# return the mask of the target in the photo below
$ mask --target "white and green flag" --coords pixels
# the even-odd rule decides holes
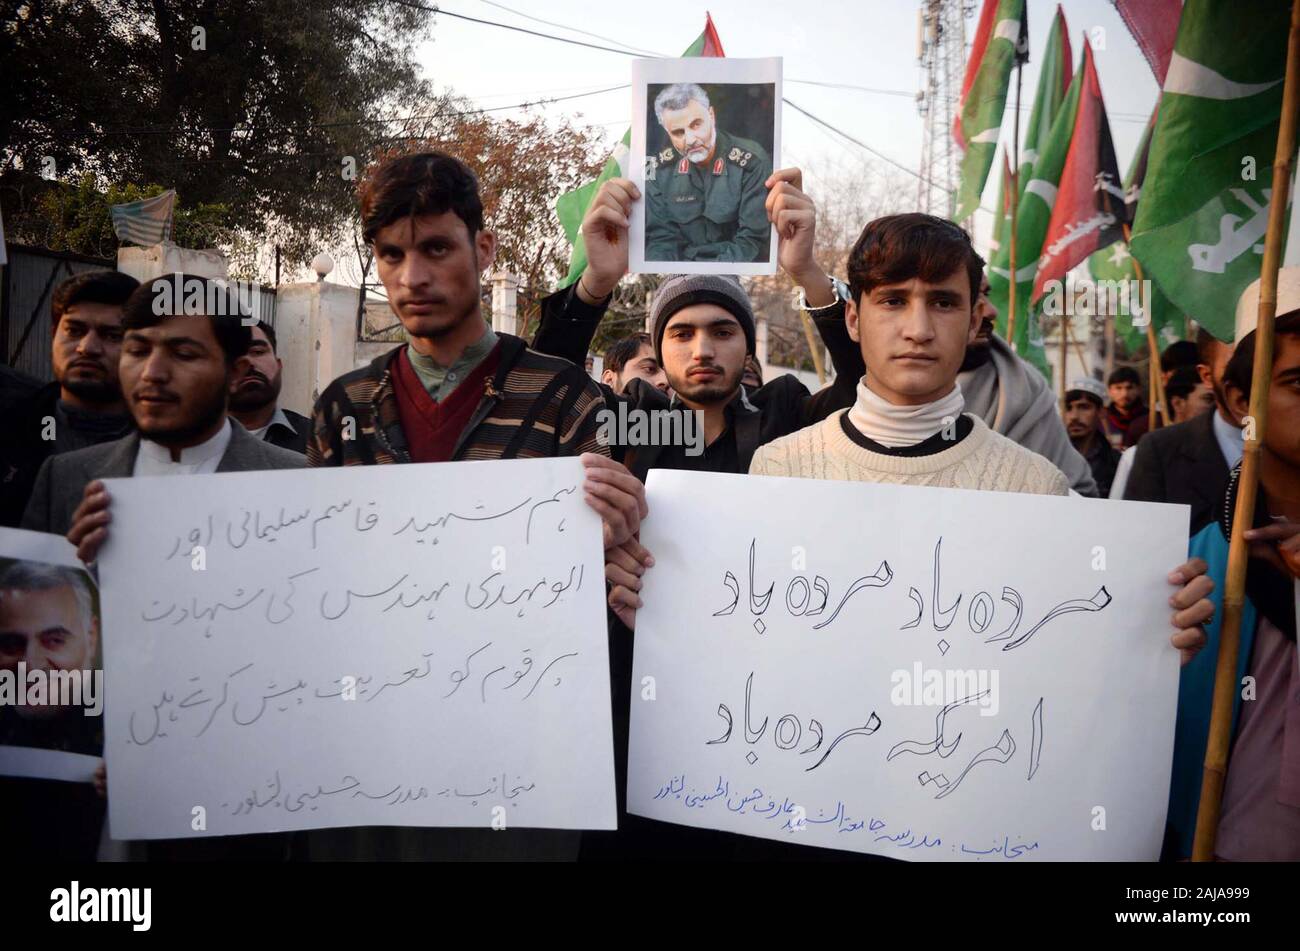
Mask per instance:
[[[957,117],[954,121],[953,135],[963,154],[960,169],[960,183],[952,220],[961,221],[970,216],[978,205],[994,160],[1003,118],[1011,71],[1014,65],[1028,60],[1028,35],[1026,21],[1025,0],[985,0],[964,77]]]
[[[1283,94],[1290,5],[1272,0],[1188,0],[1184,7],[1151,144],[1147,173],[1132,236],[1132,251],[1149,275],[1180,310],[1193,316],[1205,329],[1224,341],[1233,339],[1235,305],[1244,288],[1260,276]]]
[[[168,190],[156,196],[134,202],[111,206],[112,226],[119,241],[148,247],[171,239],[173,217],[176,194],[175,190]]]
[[[1023,209],[1026,204],[1027,189],[1034,180],[1034,167],[1050,141],[1053,127],[1070,94],[1070,75],[1074,68],[1074,55],[1070,48],[1070,27],[1066,25],[1065,14],[1058,5],[1044,52],[1028,128],[1024,137],[1018,181],[1017,209]],[[1018,275],[1015,304],[1015,350],[1047,375],[1050,371],[1036,314],[1030,318],[1030,296],[1048,223],[1052,217],[1052,203],[1061,171],[1058,167],[1049,191],[1041,181],[1035,184],[1036,201],[1048,201],[1047,210],[1035,243],[1017,230],[1015,269]],[[997,333],[1005,337],[1010,307],[1011,234],[1009,226],[988,261],[989,298],[997,309]],[[1065,149],[1069,148],[1069,136],[1075,125],[1072,119],[1063,132]],[[1061,151],[1061,165],[1065,164],[1065,153]],[[1075,93],[1073,103],[1079,103]]]

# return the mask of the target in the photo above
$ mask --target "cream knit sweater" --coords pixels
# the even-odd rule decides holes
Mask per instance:
[[[968,436],[950,448],[931,455],[915,457],[885,455],[868,450],[854,442],[842,429],[843,409],[823,421],[759,447],[753,458],[749,474],[851,481],[859,481],[1055,495],[1068,495],[1068,480],[1051,462],[990,429],[980,417],[965,413],[975,424]]]

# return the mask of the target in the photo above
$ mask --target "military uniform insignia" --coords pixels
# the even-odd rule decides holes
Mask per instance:
[[[747,163],[753,156],[752,152],[742,150],[738,147],[733,147],[728,154],[728,159],[742,168],[746,167]]]
[[[678,174],[686,174],[689,170],[689,160],[683,156],[678,165],[677,170]]]
[[[658,157],[661,162],[668,163],[672,161],[674,154],[674,149],[670,147],[661,152]]]
[[[715,162],[713,168],[713,173],[716,177],[722,175],[724,171],[724,164],[722,159],[718,158]]]

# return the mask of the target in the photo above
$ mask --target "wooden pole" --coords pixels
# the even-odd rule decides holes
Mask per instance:
[[[1275,157],[1273,184],[1261,274],[1251,393],[1243,456],[1231,534],[1211,717],[1193,851],[1193,861],[1213,861],[1227,761],[1231,744],[1233,700],[1237,689],[1237,669],[1247,567],[1247,546],[1243,533],[1253,522],[1258,481],[1260,452],[1266,430],[1268,394],[1272,371],[1278,270],[1281,262],[1300,97],[1300,0],[1293,0],[1281,118]]]
[[[810,351],[819,383],[823,386],[826,382],[826,373],[818,340],[814,331],[813,321],[807,311],[799,309],[803,329]]]
[[[1071,322],[1067,321],[1065,325],[1065,329],[1068,340],[1075,350],[1076,355],[1081,365],[1081,370],[1085,376],[1088,372],[1088,364],[1081,343],[1073,335],[1071,328]]]
[[[1061,315],[1059,353],[1060,366],[1059,379],[1059,393],[1060,405],[1063,413],[1066,407],[1068,351],[1068,335],[1069,317],[1064,311]]]
[[[1022,65],[1018,60],[1016,64],[1016,91],[1013,127],[1013,150],[1012,163],[1009,275],[1010,290],[1008,304],[1007,341],[1013,351],[1017,349],[1015,332],[1017,293],[1018,289],[1016,276],[1017,264],[1017,226],[1019,183],[1019,138]]]
[[[1156,429],[1160,420],[1169,422],[1169,414],[1165,404],[1164,384],[1159,359],[1159,346],[1153,323],[1149,314],[1146,331],[1149,354],[1149,384],[1150,388],[1148,430],[1151,431]]]
[[[1164,421],[1169,422],[1169,413],[1165,403],[1164,386],[1159,364],[1159,346],[1154,327],[1151,294],[1146,299],[1147,314],[1146,333],[1149,355],[1148,359],[1149,391],[1148,431],[1156,430],[1158,423],[1157,411],[1162,411]],[[1125,222],[1122,227],[1126,244],[1128,245],[1137,280],[1142,283],[1145,279],[1142,267],[1138,259],[1131,254],[1131,226]]]

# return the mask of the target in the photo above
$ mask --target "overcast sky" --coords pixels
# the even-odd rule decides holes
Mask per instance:
[[[652,4],[600,3],[584,0],[446,0],[445,10],[601,45],[630,45],[655,54],[678,56],[702,30],[707,8],[729,57],[783,56],[785,97],[910,170],[919,170],[923,125],[914,98],[923,78],[917,59],[918,0],[710,0],[707,4],[678,0],[660,0]],[[451,88],[483,109],[587,92],[628,82],[630,57],[438,15],[430,39],[417,52],[426,74],[439,89]],[[1110,119],[1121,175],[1125,173],[1158,93],[1156,81],[1130,34],[1107,0],[1063,0],[1077,69],[1085,30],[1093,38],[1100,81]],[[863,151],[789,108],[783,110],[782,165],[826,166],[863,156]],[[545,105],[544,114],[602,126],[611,147],[629,126],[630,94],[626,89]],[[1046,37],[1057,3],[1029,0],[1030,60],[1023,73],[1021,124],[1027,123]],[[976,217],[977,247],[985,248],[992,216],[981,211]],[[1014,92],[1013,76],[1002,141],[1010,142]],[[820,87],[799,80],[871,87],[874,92]],[[996,175],[992,175],[982,203],[990,209],[996,200]],[[966,22],[967,43],[974,37],[979,3]],[[815,196],[815,180],[806,185]]]

